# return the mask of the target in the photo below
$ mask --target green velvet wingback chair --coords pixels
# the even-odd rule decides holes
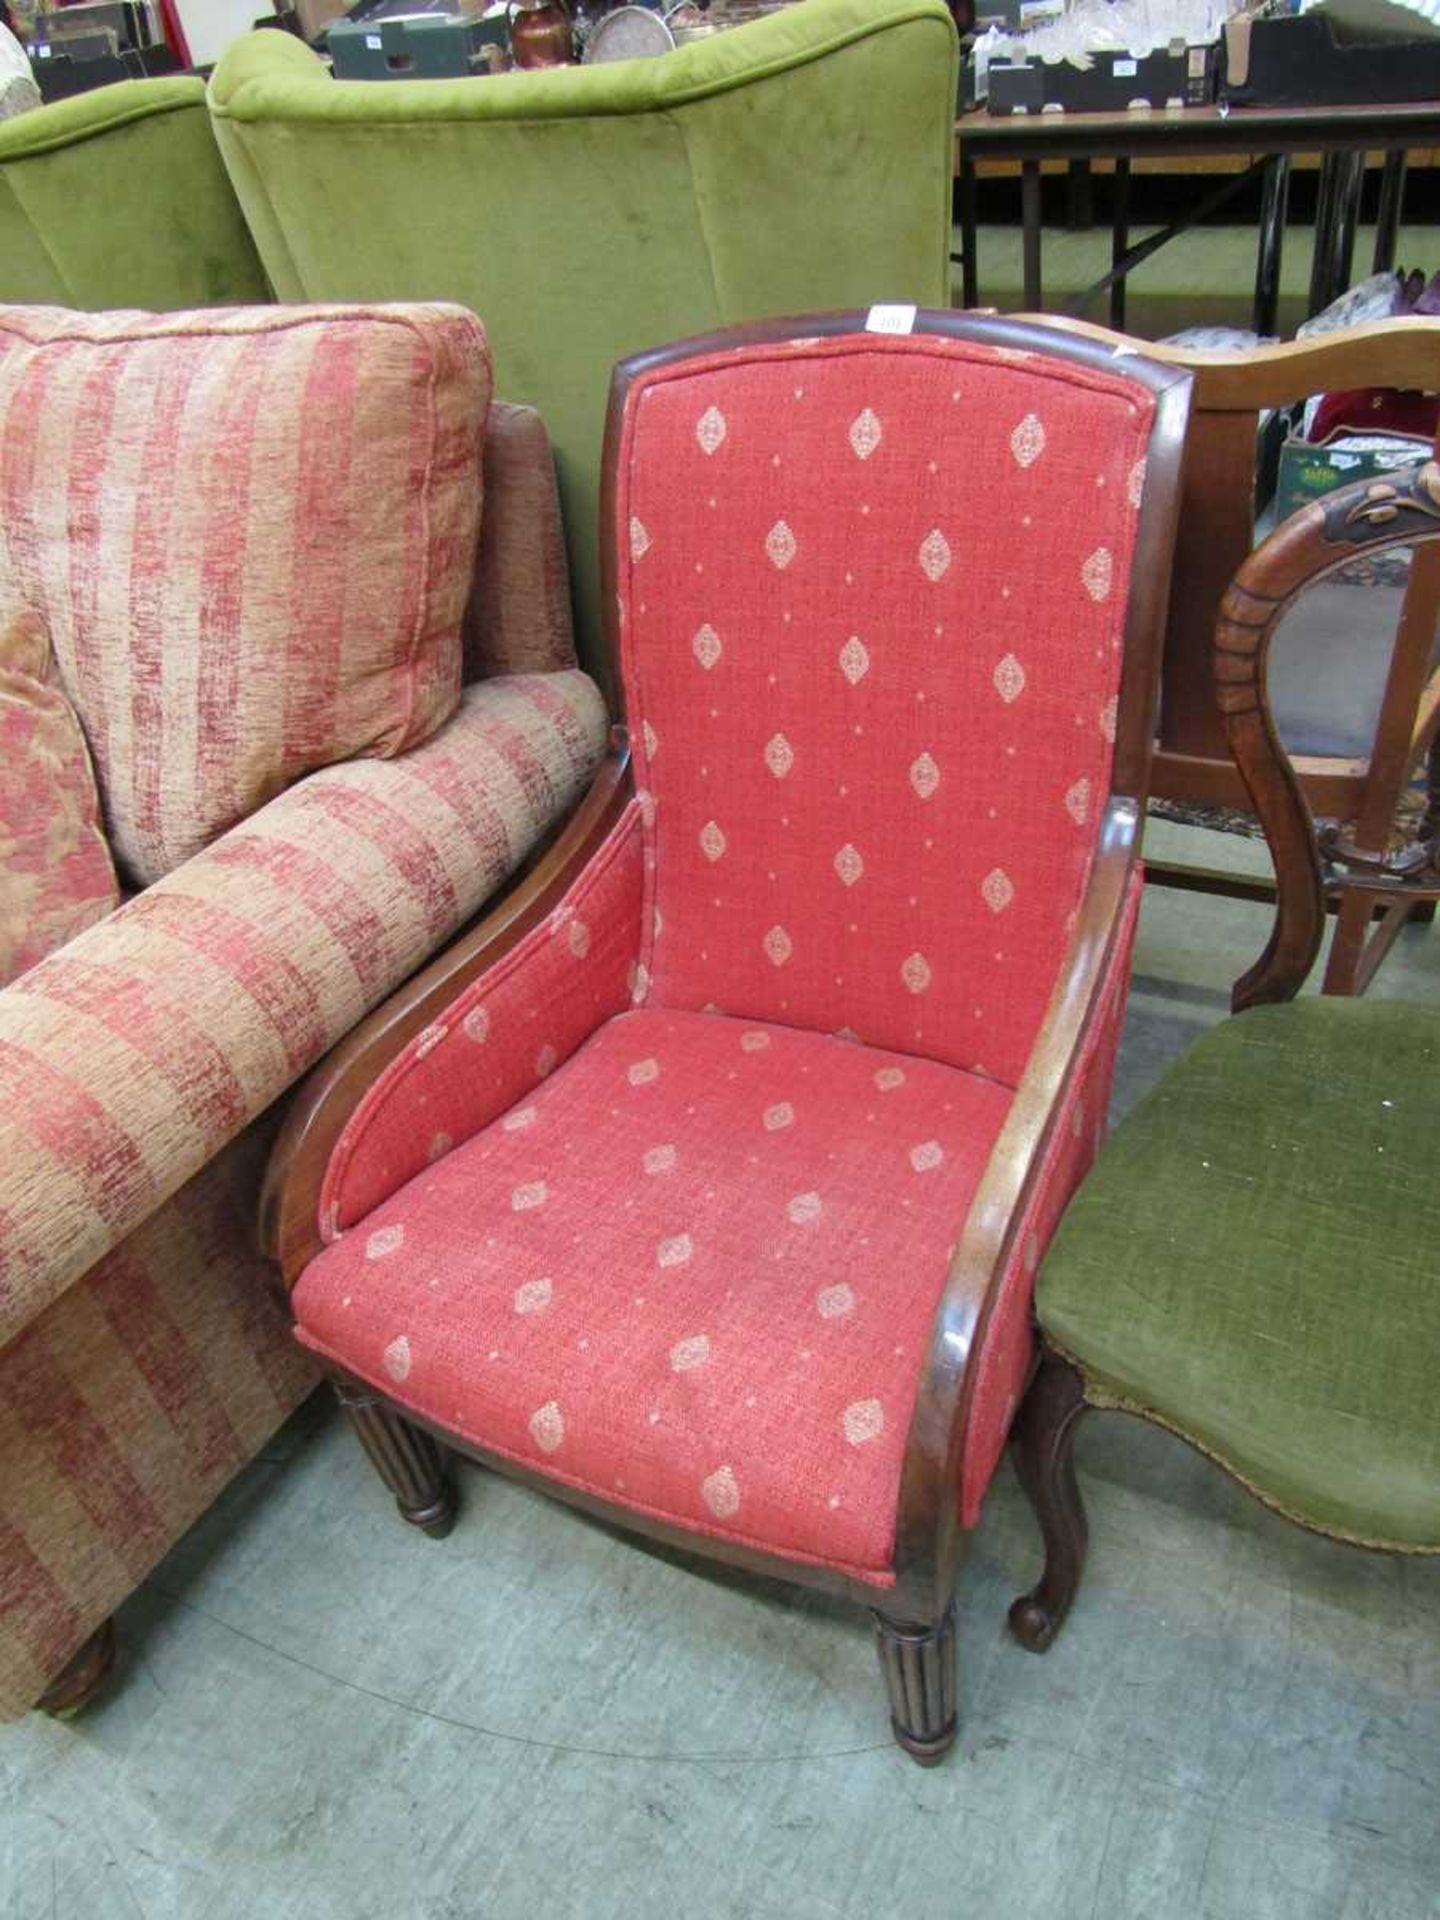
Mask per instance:
[[[128,81],[46,105],[0,123],[0,301],[93,309],[135,307],[161,310],[265,301],[270,297],[261,266],[220,160],[205,108],[203,83],[191,76]]]
[[[456,81],[336,82],[303,43],[281,34],[251,34],[225,51],[209,87],[217,138],[267,271],[281,300],[449,299],[482,313],[495,354],[498,391],[541,408],[556,443],[583,656],[598,660],[597,486],[610,367],[648,345],[750,318],[890,301],[948,305],[951,153],[958,56],[954,30],[942,0],[806,0],[803,4],[656,59]]]

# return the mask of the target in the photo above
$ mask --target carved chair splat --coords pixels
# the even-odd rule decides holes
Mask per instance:
[[[1050,322],[1123,354],[1136,350],[1193,373],[1193,409],[1184,462],[1182,511],[1168,612],[1151,797],[1207,808],[1248,808],[1245,790],[1226,744],[1209,665],[1212,632],[1224,592],[1254,546],[1256,444],[1260,414],[1323,392],[1383,386],[1432,391],[1440,387],[1440,319],[1406,318],[1374,322],[1327,335],[1233,354],[1137,341],[1086,322],[1057,319]],[[1415,552],[1398,619],[1370,751],[1363,758],[1296,756],[1295,769],[1313,813],[1335,824],[1321,835],[1327,858],[1327,900],[1338,917],[1323,984],[1329,994],[1363,993],[1401,929],[1417,914],[1431,918],[1440,889],[1440,671],[1434,664],[1440,617],[1440,554],[1421,546]],[[1273,883],[1176,863],[1152,861],[1146,874],[1160,883],[1273,900]],[[1395,850],[1397,816],[1405,790],[1423,767],[1430,803],[1409,847]]]

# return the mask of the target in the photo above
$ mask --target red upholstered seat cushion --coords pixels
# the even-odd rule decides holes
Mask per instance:
[[[904,1443],[936,1302],[971,1199],[1013,1097],[1009,1088],[954,1068],[776,1025],[656,1009],[616,1016],[517,1108],[412,1180],[309,1265],[293,1297],[302,1341],[421,1415],[487,1449],[642,1513],[888,1584]]]

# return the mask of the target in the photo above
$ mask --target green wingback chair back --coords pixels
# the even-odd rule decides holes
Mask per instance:
[[[44,106],[0,123],[0,302],[52,304],[87,309],[135,307],[162,310],[265,301],[270,297],[262,268],[217,151],[205,108],[203,83],[191,76],[126,81]]]
[[[754,317],[890,301],[948,305],[951,150],[958,54],[954,29],[941,0],[808,0],[803,4],[656,59],[453,81],[336,82],[300,41],[262,33],[232,43],[211,78],[210,103],[221,151],[279,299],[450,299],[481,314],[495,350],[497,391],[540,409],[556,444],[583,655],[598,670],[597,490],[606,397],[612,364],[652,344]]]

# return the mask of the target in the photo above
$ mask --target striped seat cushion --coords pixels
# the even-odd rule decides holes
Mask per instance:
[[[305,772],[360,754],[392,756],[427,738],[455,708],[461,685],[461,624],[473,575],[480,511],[480,454],[492,375],[480,322],[458,307],[265,308],[159,315],[0,307],[0,600],[42,614],[51,631],[62,682],[89,737],[116,861],[133,884],[150,885]]]

